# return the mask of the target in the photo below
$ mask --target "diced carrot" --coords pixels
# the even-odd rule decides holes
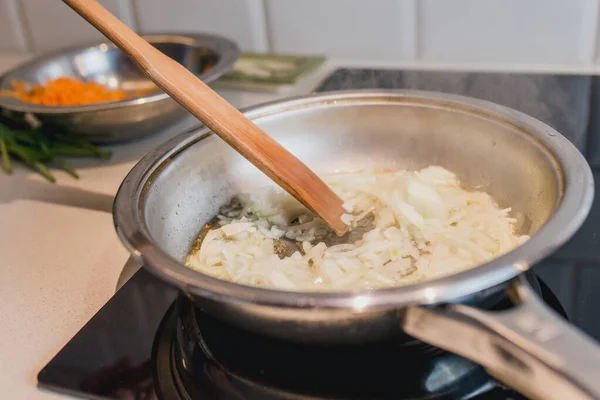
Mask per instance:
[[[83,105],[103,102],[123,100],[138,95],[151,92],[152,91],[140,91],[130,94],[120,90],[113,90],[106,87],[95,82],[84,82],[76,78],[62,77],[57,79],[45,82],[43,85],[32,84],[28,84],[24,82],[16,81],[10,82],[14,91],[0,91],[0,95],[5,96],[13,96],[25,102],[37,104],[57,106],[70,106]]]

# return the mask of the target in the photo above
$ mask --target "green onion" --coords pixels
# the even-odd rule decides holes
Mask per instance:
[[[51,182],[53,183],[55,182],[55,178],[47,168],[45,165],[40,162],[36,161],[35,160],[32,164],[43,176]]]
[[[72,166],[71,166],[63,160],[57,157],[55,159],[54,157],[54,162],[62,168],[68,173],[72,176],[77,179],[79,179],[79,175]]]
[[[2,157],[2,164],[3,168],[6,173],[11,173],[12,171],[12,167],[10,158],[4,138],[0,137],[0,153]]]
[[[37,171],[51,182],[55,182],[55,178],[47,166],[52,163],[61,168],[75,179],[79,178],[77,171],[61,157],[90,157],[102,159],[110,159],[111,153],[97,148],[86,140],[71,133],[64,133],[38,128],[26,131],[20,130],[14,130],[0,123],[0,156],[2,163],[2,168],[7,174],[12,171],[11,155],[20,159],[23,163]]]

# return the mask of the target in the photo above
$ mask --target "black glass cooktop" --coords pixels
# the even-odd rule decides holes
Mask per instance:
[[[318,348],[274,341],[228,326],[198,311],[173,289],[141,268],[75,336],[38,375],[40,387],[88,399],[221,399],[225,400],[334,399],[489,399],[525,399],[516,393],[496,383],[479,366],[459,357],[416,341],[399,344],[393,342],[353,347]],[[546,302],[567,317],[557,299],[544,283],[540,281],[541,293]]]
[[[40,387],[85,398],[134,399],[359,399],[414,398],[447,399],[479,398],[488,399],[521,399],[519,395],[495,383],[477,366],[463,359],[422,344],[399,347],[391,343],[370,347],[330,350],[307,348],[265,340],[223,325],[200,313],[177,296],[177,292],[142,269],[135,274],[73,338],[38,375]],[[493,101],[521,110],[557,128],[583,151],[593,165],[600,164],[600,140],[595,140],[597,125],[590,110],[596,105],[592,79],[588,77],[570,76],[357,70],[343,69],[337,71],[324,82],[320,90],[363,88],[406,88],[458,93]],[[579,234],[552,257],[534,269],[544,282],[540,283],[543,299],[596,338],[600,338],[600,324],[592,313],[600,299],[594,285],[600,285],[600,269],[596,268],[600,253],[595,233],[600,217],[599,195],[589,220]]]

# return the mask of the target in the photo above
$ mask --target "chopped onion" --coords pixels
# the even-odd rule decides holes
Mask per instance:
[[[284,290],[316,291],[370,289],[405,285],[451,274],[473,267],[506,253],[527,240],[529,236],[518,236],[513,229],[518,219],[510,217],[510,208],[500,209],[487,193],[462,190],[455,175],[444,168],[433,166],[416,172],[404,171],[368,171],[330,175],[323,178],[342,199],[345,212],[341,219],[351,227],[371,213],[374,218],[374,228],[366,233],[356,242],[328,246],[318,239],[329,231],[326,225],[285,192],[276,187],[262,188],[256,192],[240,195],[236,201],[221,210],[216,228],[205,235],[199,250],[189,256],[186,263],[189,267],[218,278],[242,284],[269,287]],[[279,240],[297,241],[299,250],[281,258],[275,251],[275,242]]]

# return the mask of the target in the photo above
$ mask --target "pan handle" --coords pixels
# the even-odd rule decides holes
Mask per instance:
[[[529,397],[535,399],[575,400],[580,399],[600,399],[600,347],[595,341],[573,326],[543,303],[522,276],[509,282],[508,293],[517,305],[507,310],[497,311],[487,311],[460,304],[452,304],[436,307],[410,306],[404,319],[404,328],[408,335],[476,362],[485,367],[488,372],[500,381]]]

